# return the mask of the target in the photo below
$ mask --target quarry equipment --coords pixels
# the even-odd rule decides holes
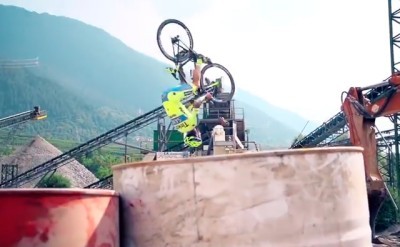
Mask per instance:
[[[398,72],[400,63],[396,55],[399,49],[399,35],[398,30],[400,14],[400,10],[398,2],[388,0],[389,33],[390,41],[390,52],[391,76],[382,83],[365,87],[353,87],[347,92],[347,96],[342,105],[342,111],[338,113],[319,127],[301,139],[292,144],[290,148],[303,148],[338,145],[356,145],[364,147],[364,153],[366,178],[368,186],[368,194],[370,213],[370,223],[372,230],[373,241],[375,237],[375,219],[384,200],[390,194],[384,181],[390,181],[389,185],[394,186],[394,175],[397,174],[397,188],[400,188],[400,176],[399,127],[398,123],[400,118],[398,113],[400,108],[398,91],[399,77]],[[375,119],[378,117],[388,117],[393,122],[394,126],[393,130],[380,132],[375,135]],[[379,170],[378,154],[377,147],[387,146],[389,150],[387,163],[389,167],[383,170]],[[346,132],[350,132],[350,140],[339,140]],[[393,171],[396,166],[396,172]]]
[[[0,119],[0,129],[3,128],[18,124],[32,120],[41,120],[47,117],[47,115],[46,111],[42,110],[41,110],[39,106],[35,106],[33,110],[29,111],[22,112],[14,115],[3,118]]]
[[[127,135],[157,121],[157,120],[166,116],[165,110],[161,106],[132,120],[70,150],[52,159],[17,176],[13,179],[1,183],[0,187],[18,187],[34,179],[42,176],[66,164],[75,157],[85,154],[117,140],[122,136]],[[193,48],[193,42],[191,33],[184,24],[177,20],[173,19],[169,19],[161,23],[157,31],[157,41],[160,49],[167,58],[175,63],[175,69],[171,67],[171,71],[177,72],[183,79],[182,68],[189,60],[185,55],[196,54]],[[213,95],[213,101],[215,104],[222,103],[229,103],[233,96],[235,91],[235,85],[231,74],[226,68],[219,64],[210,62],[201,70],[200,95],[193,94],[192,90],[185,92],[185,98],[183,103],[186,104],[204,94],[209,93]],[[173,57],[168,55],[162,45],[160,37],[166,25],[177,24],[184,29],[189,36],[190,40],[189,47],[184,44],[179,36],[176,36],[171,39],[172,45],[178,45],[178,54],[173,53]],[[205,72],[212,68],[218,69],[226,73],[230,82],[230,92],[226,93],[222,93],[222,79],[217,83],[208,83],[205,77]],[[109,187],[112,176],[109,176],[93,184],[87,186],[87,188]],[[180,57],[183,53],[186,57]],[[191,83],[187,81],[185,83]]]
[[[382,176],[378,168],[377,151],[377,143],[375,135],[375,119],[379,117],[389,117],[400,111],[400,93],[399,89],[400,81],[400,73],[394,73],[387,81],[377,84],[365,87],[352,87],[346,92],[346,96],[342,104],[342,110],[346,118],[349,130],[351,144],[355,146],[360,146],[364,148],[363,154],[367,186],[370,215],[370,222],[373,238],[375,235],[375,219],[384,200],[389,192],[387,189]],[[375,92],[367,98],[364,94],[365,91],[371,91]]]
[[[380,208],[386,197],[390,195],[379,167],[377,149],[377,142],[381,140],[376,136],[375,123],[375,119],[379,117],[391,117],[400,111],[400,93],[399,89],[400,81],[400,74],[396,73],[381,83],[364,87],[351,87],[347,92],[343,92],[342,96],[347,95],[342,101],[341,112],[337,114],[318,128],[291,146],[292,149],[301,148],[331,145],[345,145],[360,146],[364,148],[363,153],[370,214],[370,224],[372,232],[372,238],[375,239],[375,221]],[[339,136],[347,131],[351,134],[349,140],[344,140],[340,142],[334,140]]]
[[[1,183],[0,187],[7,188],[19,187],[24,184],[28,183],[28,182],[45,175],[51,172],[73,160],[74,158],[90,152],[102,147],[121,138],[121,137],[134,132],[157,121],[160,118],[165,117],[165,113],[164,108],[161,106],[152,110],[115,128],[110,130],[105,133],[86,142],[48,161],[25,172],[20,174],[12,179]],[[184,100],[186,105],[191,100],[193,100],[193,94]],[[205,88],[205,91],[214,89],[213,85]]]

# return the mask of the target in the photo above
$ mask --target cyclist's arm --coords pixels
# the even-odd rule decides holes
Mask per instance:
[[[200,108],[198,107],[194,107],[194,104],[190,104],[188,108],[189,111],[193,114],[197,115],[199,112]]]

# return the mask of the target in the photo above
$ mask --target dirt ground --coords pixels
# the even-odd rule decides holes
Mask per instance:
[[[400,247],[400,225],[395,225],[388,228],[388,229],[381,233],[378,233],[378,240],[382,243],[378,244],[373,244],[373,247]]]

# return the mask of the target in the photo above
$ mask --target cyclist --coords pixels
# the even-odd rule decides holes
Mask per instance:
[[[202,144],[201,134],[197,127],[198,123],[198,112],[202,104],[212,99],[212,95],[208,93],[191,101],[187,108],[182,102],[185,97],[185,92],[190,92],[191,89],[194,94],[198,94],[200,86],[200,73],[203,64],[211,62],[209,58],[203,56],[199,54],[192,58],[195,62],[195,67],[193,73],[192,86],[184,82],[184,78],[180,78],[180,85],[167,90],[162,95],[162,103],[167,115],[171,120],[176,130],[184,134],[184,143],[188,146],[193,148],[198,147]]]

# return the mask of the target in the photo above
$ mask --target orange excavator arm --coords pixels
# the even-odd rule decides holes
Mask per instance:
[[[381,206],[388,193],[387,189],[381,174],[378,168],[377,153],[375,134],[375,119],[382,116],[389,116],[394,114],[400,112],[400,92],[399,88],[400,82],[400,74],[395,74],[385,82],[367,87],[354,87],[350,88],[342,105],[342,110],[345,114],[349,129],[351,143],[355,146],[360,146],[364,148],[363,154],[364,160],[370,215],[370,222],[373,241],[375,238],[375,220]]]

